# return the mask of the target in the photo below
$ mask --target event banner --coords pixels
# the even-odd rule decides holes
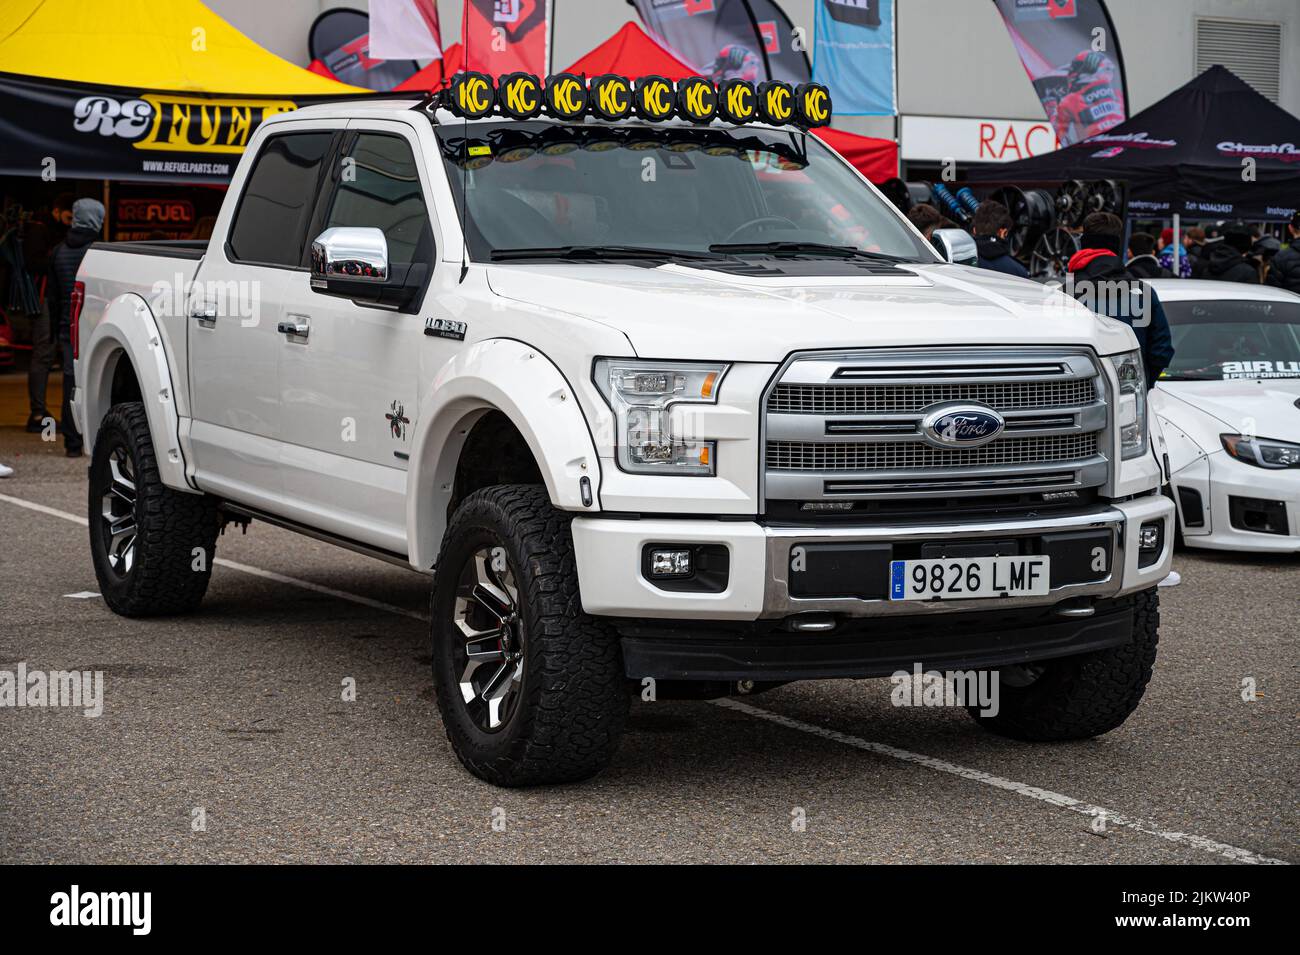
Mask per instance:
[[[253,97],[81,85],[0,74],[0,175],[40,176],[51,181],[79,178],[124,180],[228,183],[249,138],[264,119],[329,97]]]
[[[807,82],[811,76],[805,49],[807,39],[796,36],[790,20],[775,0],[631,0],[649,31],[680,58],[716,82],[737,78],[753,81],[776,79],[795,84]]]
[[[519,71],[542,75],[549,73],[549,24],[547,0],[466,0],[462,29],[466,69],[496,75]]]
[[[896,113],[895,13],[893,0],[816,0],[814,79],[831,89],[837,115],[892,115]]]
[[[1067,146],[1106,131],[1124,122],[1127,116],[1124,72],[1117,37],[1103,0],[994,0],[1018,53],[1061,143]]]

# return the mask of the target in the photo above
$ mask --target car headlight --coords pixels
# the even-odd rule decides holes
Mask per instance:
[[[1228,454],[1240,461],[1257,467],[1273,469],[1300,468],[1300,444],[1270,439],[1246,436],[1239,434],[1220,434],[1221,441]]]
[[[1138,457],[1146,452],[1148,442],[1147,391],[1141,353],[1135,351],[1110,357],[1106,359],[1114,370],[1119,382],[1119,392],[1116,413],[1116,422],[1120,432],[1122,456],[1123,461]]]
[[[729,366],[715,363],[646,361],[618,359],[598,359],[595,364],[594,381],[615,414],[618,463],[623,470],[639,473],[699,476],[712,476],[716,469],[716,443],[691,434],[678,434],[673,431],[671,409],[677,403],[716,404],[721,382]]]

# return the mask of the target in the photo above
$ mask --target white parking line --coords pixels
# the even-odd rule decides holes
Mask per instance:
[[[1284,861],[1192,834],[1165,830],[1156,823],[1126,815],[1054,792],[888,745],[868,740],[795,719],[733,699],[713,700],[715,705],[845,745],[993,787],[1087,816],[1103,818],[1106,825],[1125,828],[1211,853],[1240,863],[1286,865]],[[243,564],[218,558],[214,564],[370,607],[426,621],[429,616],[358,595]],[[1,493],[0,501],[86,526],[86,518]]]
[[[1155,823],[1126,815],[1054,792],[888,745],[868,740],[795,719],[733,699],[711,700],[716,705],[842,744],[1011,792],[1091,817],[1101,817],[1106,825],[1127,828],[1173,842],[1183,844],[1242,863],[1286,865],[1290,863],[1192,834],[1165,830]]]
[[[425,614],[363,596],[342,591],[312,582],[295,578],[223,558],[215,558],[213,564],[254,576],[312,591],[369,607],[427,622],[431,618]],[[30,510],[86,526],[86,518],[24,499],[0,494],[0,500]]]

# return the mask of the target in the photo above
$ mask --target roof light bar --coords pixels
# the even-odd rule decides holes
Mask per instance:
[[[536,75],[518,72],[505,75],[494,81],[487,73],[459,72],[447,88],[433,97],[459,118],[478,119],[496,112],[510,119],[529,120],[543,113],[562,120],[577,120],[589,114],[606,121],[622,120],[633,114],[654,124],[676,117],[704,126],[716,119],[739,125],[755,122],[813,128],[830,124],[832,109],[830,92],[823,84],[807,83],[794,88],[780,80],[757,84],[736,78],[716,86],[704,77],[689,77],[676,82],[660,76],[645,76],[633,81],[620,75],[608,74],[588,79],[569,72],[549,76],[544,84]]]

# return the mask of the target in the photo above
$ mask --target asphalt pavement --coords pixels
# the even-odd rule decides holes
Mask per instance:
[[[427,614],[430,579],[262,524],[220,538],[212,584],[201,610],[191,617],[141,621],[115,617],[99,598],[86,540],[85,460],[67,460],[58,444],[0,427],[0,460],[18,471],[0,484],[0,670],[90,670],[104,673],[103,713],[95,719],[68,708],[0,708],[0,862],[827,862],[1219,863],[1297,861],[1296,654],[1300,560],[1180,552],[1174,561],[1183,583],[1163,590],[1160,654],[1145,701],[1124,726],[1094,741],[1030,746],[986,734],[959,708],[894,708],[889,680],[804,682],[733,702],[635,702],[623,745],[610,768],[586,784],[520,791],[496,789],[468,775],[450,752],[433,699]],[[1243,700],[1243,681],[1254,681],[1255,700]],[[356,701],[343,700],[348,680],[355,681]]]

